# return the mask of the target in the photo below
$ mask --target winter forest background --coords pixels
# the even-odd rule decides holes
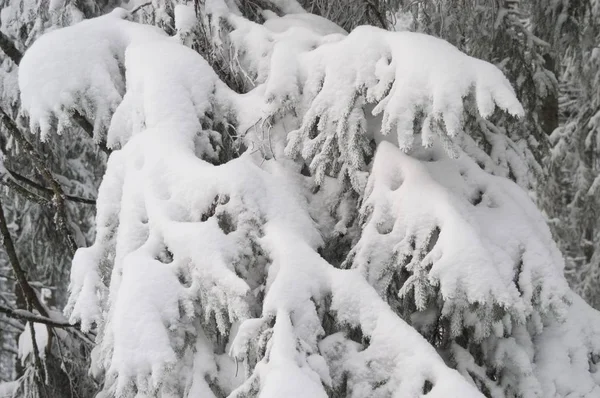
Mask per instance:
[[[568,397],[600,397],[600,153],[600,1],[594,0],[77,0],[0,0],[0,237],[0,397]]]

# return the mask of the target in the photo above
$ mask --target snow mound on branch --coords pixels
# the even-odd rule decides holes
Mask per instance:
[[[214,161],[218,156],[211,143],[220,142],[221,136],[210,129],[210,124],[220,121],[224,121],[227,111],[225,103],[218,104],[223,108],[218,112],[213,104],[219,96],[223,98],[231,92],[217,77],[206,61],[201,58],[192,50],[165,39],[143,44],[133,44],[127,48],[125,64],[128,89],[114,115],[111,121],[106,144],[112,147],[117,147],[126,143],[131,136],[143,130],[166,125],[174,126],[195,136],[195,145],[204,152],[198,154]],[[171,57],[175,62],[161,62],[162,57]],[[216,114],[215,121],[205,116],[207,114]],[[172,85],[165,85],[161,80],[168,80]],[[223,120],[218,120],[221,115]]]
[[[193,30],[198,23],[193,5],[177,4],[174,9],[175,22],[175,26],[177,30],[180,34],[189,32]]]
[[[74,112],[78,112],[93,123],[95,136],[98,140],[106,129],[114,111],[122,99],[125,89],[123,67],[125,48],[134,42],[152,40],[164,36],[163,32],[154,27],[132,23],[126,20],[129,14],[125,9],[115,9],[112,13],[47,33],[38,39],[25,54],[19,66],[19,84],[21,92],[22,109],[29,115],[31,131],[41,131],[42,140],[54,129],[60,131],[71,124],[70,117]]]
[[[359,328],[370,338],[369,344],[365,347],[349,341],[341,342],[336,335],[327,336],[320,344],[325,356],[330,355],[333,362],[329,368],[343,378],[345,370],[351,387],[349,397],[357,398],[366,396],[375,397],[420,397],[426,391],[428,397],[442,398],[449,395],[464,397],[482,397],[476,389],[438,359],[438,355],[430,344],[422,345],[426,341],[391,310],[387,304],[380,300],[375,291],[365,284],[362,276],[353,270],[345,271],[330,267],[332,290],[332,309],[336,312],[340,322]],[[373,383],[381,387],[373,391]]]

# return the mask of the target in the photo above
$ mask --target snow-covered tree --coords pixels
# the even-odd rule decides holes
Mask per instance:
[[[89,122],[94,139],[112,149],[97,197],[96,236],[92,246],[78,249],[73,260],[67,315],[85,331],[97,332],[90,373],[103,385],[98,397],[160,396],[165,397],[368,397],[593,397],[599,395],[600,315],[570,290],[563,275],[564,263],[542,215],[514,180],[525,182],[536,162],[503,124],[527,116],[507,78],[494,65],[465,55],[448,42],[419,33],[390,31],[363,25],[348,32],[327,19],[308,13],[294,0],[246,2],[207,0],[185,5],[156,0],[151,7],[123,9],[42,35],[25,53],[18,69],[22,125],[46,140],[71,130],[82,119]]]

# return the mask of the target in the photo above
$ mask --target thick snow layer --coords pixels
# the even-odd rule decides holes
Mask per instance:
[[[357,269],[384,298],[391,296],[390,300],[416,328],[428,334],[439,319],[447,319],[450,340],[469,333],[468,345],[481,344],[483,351],[478,359],[486,364],[475,364],[473,355],[455,342],[449,349],[459,371],[475,384],[484,384],[494,398],[524,390],[532,396],[594,396],[598,391],[596,338],[600,319],[597,313],[569,290],[563,275],[563,260],[542,217],[524,191],[508,180],[485,173],[466,155],[450,160],[441,148],[417,151],[410,157],[387,142],[382,142],[377,151],[361,211],[364,222],[361,238],[353,249],[347,265]],[[495,367],[499,383],[487,379],[486,366]],[[403,278],[401,287],[396,287],[397,278]]]
[[[385,135],[392,133],[397,134],[400,148],[406,150],[413,147],[413,121],[417,112],[423,113],[422,142],[429,147],[431,140],[431,126],[435,120],[443,121],[446,133],[452,137],[462,132],[463,98],[474,92],[479,113],[484,117],[489,117],[496,105],[516,116],[523,116],[523,111],[508,81],[497,68],[490,64],[467,56],[445,41],[428,36],[409,32],[386,32],[373,27],[359,27],[343,40],[320,46],[303,58],[308,75],[304,87],[305,99],[310,105],[304,117],[302,128],[291,137],[289,149],[293,153],[298,143],[305,140],[311,129],[316,128],[320,131],[336,131],[341,135],[341,130],[353,125],[349,120],[353,115],[353,110],[365,103],[376,103],[373,114],[383,113],[381,132]],[[293,92],[274,93],[278,96],[295,96]],[[318,142],[326,139],[317,137]]]

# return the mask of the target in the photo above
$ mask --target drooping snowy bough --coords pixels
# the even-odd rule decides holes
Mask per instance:
[[[73,261],[70,299],[65,312],[84,329],[98,328],[91,374],[104,380],[101,397],[159,396],[364,397],[506,397],[595,396],[600,390],[596,367],[600,353],[600,318],[567,288],[562,273],[562,261],[541,216],[521,189],[502,175],[525,176],[524,162],[499,131],[484,121],[498,107],[517,117],[523,112],[508,82],[494,66],[464,55],[444,41],[411,33],[392,33],[366,26],[348,34],[325,19],[307,14],[268,17],[264,26],[252,22],[215,0],[201,9],[198,21],[192,7],[177,6],[177,36],[169,37],[158,29],[130,21],[132,15],[123,10],[44,35],[25,53],[19,73],[23,109],[33,129],[46,133],[68,127],[74,111],[94,121],[96,136],[113,148],[98,197],[96,242],[78,251]],[[208,63],[191,48],[195,20],[209,36],[204,38],[220,45],[247,92],[237,93],[220,80]],[[483,151],[469,128],[485,126],[492,150]]]

